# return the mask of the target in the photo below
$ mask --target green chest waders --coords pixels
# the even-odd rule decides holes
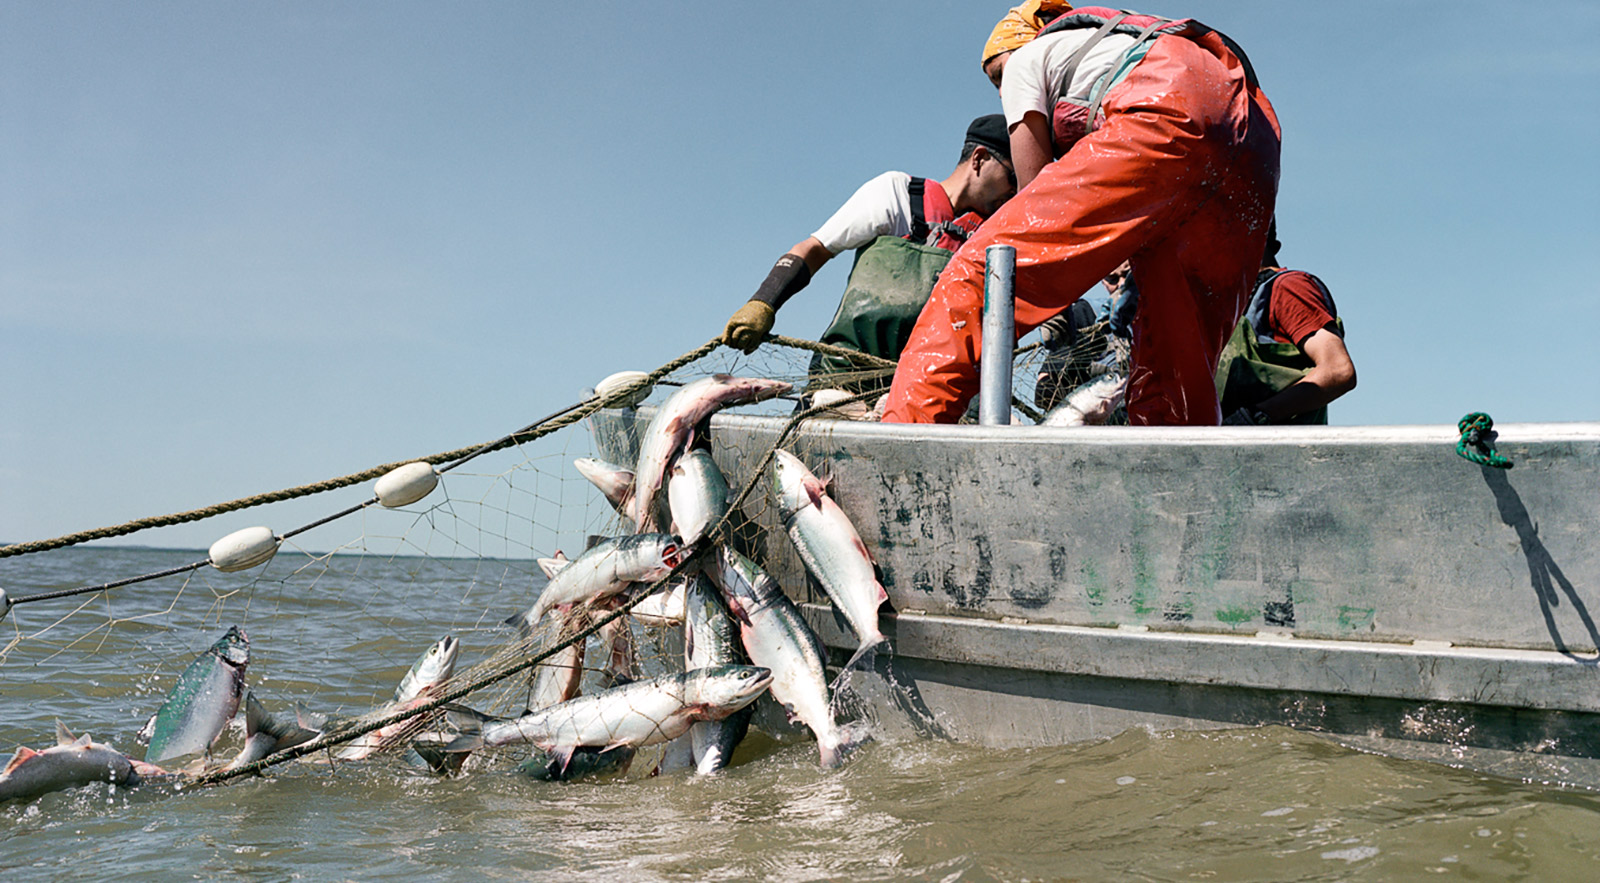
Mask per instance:
[[[1259,342],[1249,319],[1242,319],[1222,351],[1215,380],[1223,414],[1227,415],[1242,407],[1250,408],[1295,384],[1314,366],[1312,360],[1293,344]],[[1293,425],[1327,425],[1327,407],[1323,406],[1280,422]],[[1343,334],[1342,320],[1334,319],[1339,332]]]
[[[950,250],[911,242],[903,238],[884,235],[859,249],[844,293],[833,320],[821,336],[822,342],[889,359],[898,359],[941,272],[953,254]],[[838,386],[860,392],[873,384],[887,386],[887,380],[833,383],[815,381],[819,375],[841,374],[861,370],[845,357],[816,355],[812,361],[813,387]]]

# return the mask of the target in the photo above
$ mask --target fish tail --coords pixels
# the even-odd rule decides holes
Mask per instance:
[[[842,765],[846,758],[861,746],[872,740],[872,733],[864,726],[840,728],[829,740],[818,740],[821,766],[825,769],[835,769]]]
[[[443,746],[443,751],[447,753],[467,753],[482,749],[485,744],[481,733],[470,733],[459,736]]]
[[[872,653],[879,647],[887,645],[888,639],[884,636],[880,634],[864,638],[858,648],[842,668],[839,678],[834,679],[835,686],[845,673],[855,668],[857,664],[864,658],[868,658],[868,668],[870,668],[871,660],[868,655]]]
[[[536,620],[530,612],[515,614],[503,621],[503,624],[516,628],[521,639],[530,640],[534,635]],[[543,611],[540,611],[541,619]]]

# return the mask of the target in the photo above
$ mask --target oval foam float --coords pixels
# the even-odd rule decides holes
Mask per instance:
[[[621,371],[609,375],[596,385],[595,395],[602,400],[622,389],[648,379],[648,373],[641,371]],[[645,386],[611,406],[620,408],[636,406],[647,398],[652,390],[652,386]]]
[[[392,508],[408,505],[424,498],[438,485],[438,474],[431,464],[418,461],[395,468],[380,478],[375,485],[375,493],[382,506]]]
[[[209,550],[209,562],[217,569],[224,572],[235,572],[251,568],[269,561],[276,553],[279,540],[268,527],[258,526],[240,530],[225,536],[213,543]]]

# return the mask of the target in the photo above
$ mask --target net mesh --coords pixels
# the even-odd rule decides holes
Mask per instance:
[[[749,355],[718,348],[664,374],[638,412],[609,407],[538,438],[520,441],[444,469],[437,489],[416,504],[392,509],[362,504],[371,486],[350,487],[320,496],[330,511],[355,503],[348,515],[290,536],[266,565],[224,574],[188,552],[194,568],[105,590],[47,599],[39,596],[78,588],[82,549],[27,555],[27,581],[17,582],[15,560],[0,560],[0,578],[15,605],[0,627],[0,678],[29,665],[52,670],[52,689],[95,699],[99,675],[137,671],[137,688],[120,697],[129,714],[150,714],[196,653],[230,625],[240,625],[250,636],[249,690],[270,713],[303,722],[317,737],[224,772],[225,755],[212,759],[204,780],[214,781],[350,743],[369,745],[380,735],[377,753],[413,750],[412,736],[451,725],[446,710],[466,706],[488,716],[516,715],[535,703],[535,683],[568,646],[583,645],[581,692],[590,693],[618,681],[684,670],[682,630],[614,609],[563,626],[558,619],[526,636],[504,622],[532,605],[547,579],[537,558],[580,554],[594,539],[631,534],[631,527],[572,463],[587,456],[632,466],[647,413],[682,385],[716,372],[789,381],[796,393],[734,410],[790,419],[777,442],[811,464],[824,433],[798,431],[816,392],[829,387],[853,397],[842,406],[867,410],[890,384],[893,367],[862,360],[860,371],[807,379],[815,347],[781,338]],[[764,487],[752,486],[775,440],[748,436],[713,452],[739,502],[720,529],[721,539],[774,572],[800,570]],[[1108,353],[1105,335],[1082,334],[1071,348],[1022,347],[1016,360],[1015,391],[1022,423],[1050,408],[1038,379],[1048,360],[1083,365]],[[454,674],[405,705],[394,694],[417,655],[448,634],[461,643]],[[129,578],[150,565],[149,553],[107,551],[126,556]],[[288,525],[273,525],[274,506],[264,506],[247,517],[282,535]],[[821,601],[820,592],[807,585],[783,586],[795,600]],[[385,666],[351,666],[351,657],[385,659]],[[217,522],[235,524],[247,516],[234,514]],[[687,569],[681,564],[662,589]]]

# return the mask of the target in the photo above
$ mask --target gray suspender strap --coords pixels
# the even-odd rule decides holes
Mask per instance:
[[[1085,125],[1085,132],[1093,131],[1096,127],[1096,121],[1104,96],[1109,89],[1109,85],[1105,88],[1099,90],[1098,94],[1093,94],[1089,105]],[[1173,24],[1173,20],[1160,20],[1144,28],[1135,38],[1134,43],[1127,52],[1131,52],[1139,46],[1157,29]],[[1113,66],[1113,71],[1123,63],[1119,56],[1117,64]],[[1091,93],[1096,91],[1091,87]]]
[[[1065,76],[1060,89],[1059,97],[1064,99],[1069,97],[1069,93],[1073,79],[1080,64],[1094,46],[1116,26],[1128,17],[1129,13],[1123,12],[1105,21],[1069,58],[1065,70]]]

